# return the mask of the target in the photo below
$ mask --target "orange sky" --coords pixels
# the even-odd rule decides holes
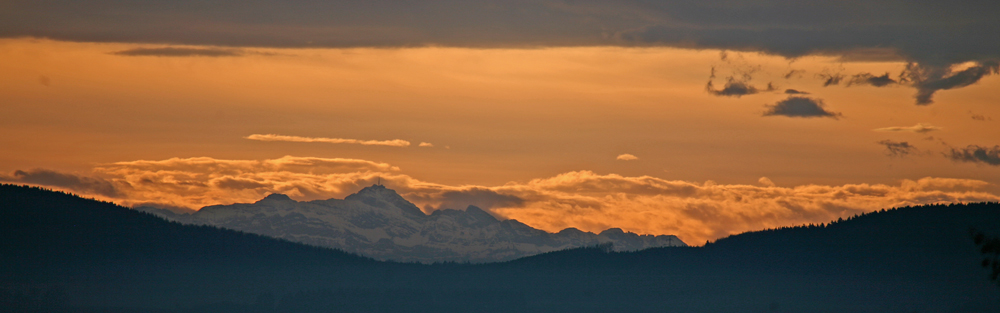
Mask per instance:
[[[973,145],[990,148],[1000,143],[1000,79],[992,74],[967,87],[937,91],[930,106],[914,104],[915,88],[903,84],[878,87],[846,83],[854,74],[897,75],[907,67],[903,61],[847,62],[836,56],[783,57],[749,52],[669,48],[575,47],[524,49],[492,49],[436,47],[406,48],[283,49],[72,42],[22,38],[0,40],[0,148],[0,180],[49,186],[130,205],[149,203],[197,209],[205,205],[254,201],[271,192],[283,192],[300,201],[347,196],[378,177],[426,210],[478,204],[499,215],[553,232],[569,226],[596,232],[613,226],[640,233],[675,234],[691,245],[746,230],[820,222],[890,206],[937,202],[1000,200],[1000,165],[957,160],[954,153]],[[788,88],[809,93],[798,96],[820,101],[836,117],[763,116],[768,107],[788,98]],[[705,90],[714,70],[713,90],[721,89],[729,77],[763,91],[738,97],[715,95]],[[824,87],[821,74],[845,75],[842,83]],[[128,55],[137,49],[153,49],[161,55]],[[908,144],[893,154],[886,143]],[[182,55],[186,52],[218,53],[222,56]],[[622,153],[637,157],[633,160],[617,160]]]

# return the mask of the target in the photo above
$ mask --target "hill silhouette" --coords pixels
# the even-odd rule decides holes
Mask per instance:
[[[422,264],[380,262],[330,249],[307,246],[276,239],[205,226],[182,225],[116,205],[32,187],[0,185],[0,306],[14,311],[109,312],[662,312],[993,312],[1000,306],[1000,288],[990,280],[990,271],[981,266],[983,255],[970,233],[972,227],[986,236],[1000,235],[1000,203],[919,206],[885,210],[827,224],[758,231],[724,238],[703,247],[654,248],[635,252],[616,252],[604,246],[558,251],[501,263],[471,265],[454,263]]]

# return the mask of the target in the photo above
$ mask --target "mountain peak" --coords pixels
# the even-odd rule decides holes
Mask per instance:
[[[286,195],[279,193],[273,193],[260,200],[261,201],[295,201]]]
[[[398,199],[406,201],[395,190],[387,188],[383,185],[375,184],[374,185],[366,187],[354,194],[345,197],[345,200],[355,200],[358,198],[372,198],[390,202]]]
[[[599,233],[599,235],[621,235],[626,233],[620,228],[609,228]]]
[[[396,207],[407,213],[422,216],[426,216],[420,209],[410,202],[405,199],[394,190],[387,188],[383,185],[375,184],[371,186],[366,187],[354,194],[344,197],[348,201],[359,201],[375,207],[385,208],[385,203]]]
[[[498,221],[493,215],[478,207],[473,205],[469,205],[465,211],[468,215],[477,219],[477,220],[481,220],[489,222],[494,222]]]

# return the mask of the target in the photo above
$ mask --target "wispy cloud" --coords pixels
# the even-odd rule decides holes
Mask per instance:
[[[783,76],[786,79],[797,78],[801,78],[802,76],[806,71],[804,70],[798,70],[792,69]]]
[[[799,96],[791,96],[786,99],[779,101],[773,105],[766,105],[767,108],[763,114],[765,116],[781,116],[807,118],[820,117],[825,117],[837,119],[843,115],[840,113],[825,110],[823,100]]]
[[[992,74],[996,74],[1000,73],[1000,62],[996,61],[980,61],[962,70],[956,72],[949,66],[934,66],[922,65],[914,63],[909,64],[903,74],[917,89],[916,102],[919,105],[927,105],[933,103],[932,98],[935,93],[940,90],[946,90],[968,86],[976,83],[984,77]]]
[[[953,148],[945,155],[954,161],[985,164],[992,166],[1000,166],[1000,145],[992,147],[974,145],[970,145],[964,148]]]
[[[942,129],[941,127],[934,126],[930,124],[924,123],[919,123],[913,126],[896,126],[873,129],[875,131],[892,132],[904,132],[925,133]]]
[[[885,147],[886,149],[886,155],[893,157],[904,157],[918,152],[915,146],[912,145],[907,142],[898,142],[890,140],[884,140],[876,142],[876,143]]]
[[[399,139],[387,140],[365,140],[338,138],[312,137],[293,136],[270,134],[253,134],[246,137],[246,139],[262,141],[274,141],[295,142],[318,143],[347,144],[374,145],[400,147],[406,147],[410,145],[409,141]]]
[[[825,87],[833,85],[838,85],[845,77],[841,72],[835,72],[825,71],[816,75],[819,79],[823,80],[823,86]]]
[[[848,82],[846,86],[859,85],[867,85],[877,87],[881,87],[898,84],[899,82],[889,77],[889,73],[884,73],[886,74],[880,76],[876,76],[870,73],[862,73],[853,76]]]
[[[726,83],[722,89],[716,89],[711,80],[706,84],[706,91],[713,95],[720,96],[736,97],[738,98],[745,95],[757,94],[761,92],[774,90],[773,86],[769,83],[766,89],[760,89],[752,85],[745,81],[740,81],[732,78],[728,78]]]
[[[616,160],[623,161],[627,161],[638,160],[639,158],[631,154],[621,154],[616,157]]]
[[[435,146],[431,143],[426,142],[422,142],[417,146],[422,147],[433,147]]]
[[[136,48],[113,52],[109,54],[125,56],[146,56],[169,57],[224,57],[243,56],[248,53],[240,49],[222,48],[199,48],[177,47],[159,47],[157,48]]]
[[[754,72],[758,70],[758,67],[739,68],[738,65],[735,75],[726,77],[726,82],[722,89],[716,89],[713,82],[716,77],[716,68],[712,66],[710,76],[705,88],[707,92],[713,95],[720,96],[734,97],[738,98],[742,96],[755,94],[767,91],[771,91],[775,89],[770,82],[765,89],[758,88],[750,84]],[[727,54],[723,51],[722,56],[722,60],[730,63],[727,59]]]

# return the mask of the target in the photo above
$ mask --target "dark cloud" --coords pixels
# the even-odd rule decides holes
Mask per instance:
[[[992,166],[1000,166],[1000,144],[991,148],[990,147],[974,145],[970,145],[966,147],[958,149],[952,148],[950,152],[946,154],[948,157],[954,161],[986,164]]]
[[[163,47],[159,48],[138,48],[119,51],[110,53],[115,55],[130,56],[148,56],[171,57],[195,57],[199,56],[208,57],[219,57],[242,56],[246,54],[243,51],[236,49],[202,48],[186,48]]]
[[[824,108],[823,100],[806,97],[796,96],[790,96],[789,98],[779,101],[773,105],[766,105],[767,110],[762,114],[765,116],[780,116],[808,118],[817,117],[827,117],[837,119],[843,115],[840,113],[828,111]]]
[[[711,79],[706,86],[706,90],[711,94],[718,96],[741,97],[741,96],[755,94],[762,91],[746,82],[736,80],[732,78],[729,78],[723,88],[716,90]],[[770,90],[770,83],[768,87]]]
[[[708,81],[706,85],[706,91],[714,95],[719,96],[740,97],[745,95],[749,95],[759,93],[763,91],[771,91],[775,89],[770,82],[764,90],[752,86],[749,82],[752,78],[752,73],[756,70],[752,68],[747,70],[740,71],[740,78],[738,79],[734,76],[730,76],[726,78],[726,82],[722,89],[715,89],[713,81],[716,77],[715,72],[715,68],[713,67]],[[726,55],[724,50],[721,59],[726,61]]]
[[[808,92],[796,90],[794,89],[787,89],[783,92],[786,94],[801,94],[806,95],[804,94],[809,94]]]
[[[715,80],[717,70],[716,66],[712,66],[710,76],[706,86],[706,91],[713,95],[719,96],[738,97],[754,94],[762,92],[775,90],[773,86],[770,82],[765,89],[761,89],[754,86],[750,83],[755,73],[761,70],[762,65],[754,65],[747,63],[741,53],[731,58],[727,51],[720,51],[720,60],[726,64],[721,67],[732,74],[725,78],[726,82],[722,89],[716,89],[713,81]]]
[[[846,86],[859,85],[868,85],[876,87],[882,87],[897,84],[898,82],[889,77],[889,73],[884,73],[886,74],[880,76],[876,76],[870,73],[863,73],[854,75],[848,82]]]
[[[63,187],[77,192],[93,194],[97,194],[110,197],[116,197],[120,195],[119,191],[112,182],[101,178],[82,176],[41,169],[34,169],[26,171],[18,170],[8,175],[0,174],[0,181],[16,183],[21,183],[54,187]]]
[[[476,206],[485,210],[501,207],[516,207],[520,206],[526,202],[522,198],[512,195],[501,194],[485,188],[475,188],[471,189],[458,191],[449,191],[443,192],[440,196],[441,205],[436,209],[443,209],[447,208],[454,209],[464,209],[470,205]]]
[[[907,142],[898,142],[890,140],[883,140],[876,143],[883,146],[886,148],[886,155],[893,157],[904,157],[918,152],[917,148]]]
[[[791,70],[783,76],[785,77],[783,78],[787,79],[794,78],[792,77],[798,78],[802,76],[805,72],[805,70]]]
[[[12,0],[0,12],[0,38],[37,37],[76,41],[247,47],[407,47],[443,46],[466,47],[661,46],[760,52],[792,58],[814,54],[837,56],[842,60],[881,60],[908,61],[925,70],[907,80],[918,89],[917,104],[929,104],[935,91],[967,86],[996,71],[1000,56],[1000,40],[995,39],[1000,27],[1000,0],[935,1],[849,1],[829,0],[807,1],[759,0],[732,2],[623,0],[619,1],[512,0],[484,1],[301,0],[297,1],[262,0],[247,2],[212,0],[135,1],[123,6],[118,0],[90,0],[84,5],[75,0]],[[121,55],[192,56],[232,56],[240,51],[156,48],[134,51],[119,51]],[[739,79],[713,92],[726,96],[741,96],[754,91],[754,87]],[[892,84],[886,76],[859,77],[860,81],[877,87]],[[825,86],[839,84],[844,77],[839,74],[821,74]],[[953,65],[973,61],[980,65],[951,74],[947,69]]]
[[[973,120],[982,121],[992,120],[992,118],[981,114],[978,114],[970,112],[971,116],[971,117]]]
[[[940,90],[947,90],[971,85],[988,75],[1000,73],[1000,62],[996,61],[982,61],[961,71],[953,72],[949,66],[931,66],[912,63],[908,65],[906,70],[903,74],[918,90],[916,97],[916,104],[923,105],[931,104],[934,93]]]
[[[844,62],[894,62],[905,61],[901,57],[900,53],[897,49],[887,48],[859,48],[861,49],[849,50],[840,53],[839,61]]]
[[[816,76],[824,81],[823,86],[826,87],[832,85],[838,85],[845,77],[840,73],[821,73]]]
[[[164,43],[227,46],[309,47],[414,46],[519,47],[602,45],[695,47],[764,52],[790,57],[814,54],[839,55],[850,59],[895,57],[928,64],[952,64],[970,60],[1000,59],[1000,41],[994,37],[1000,26],[1000,2],[989,0],[969,0],[945,3],[931,0],[849,2],[833,0],[794,2],[779,0],[759,0],[738,2],[625,0],[621,1],[506,0],[494,1],[390,1],[305,0],[292,2],[273,0],[242,2],[215,0],[135,1],[125,5],[113,0],[88,1],[85,5],[73,0],[30,1],[12,0],[0,13],[0,37],[32,36],[81,41]]]
[[[51,81],[49,77],[43,75],[38,77],[38,82],[42,85],[48,87],[51,85]]]

